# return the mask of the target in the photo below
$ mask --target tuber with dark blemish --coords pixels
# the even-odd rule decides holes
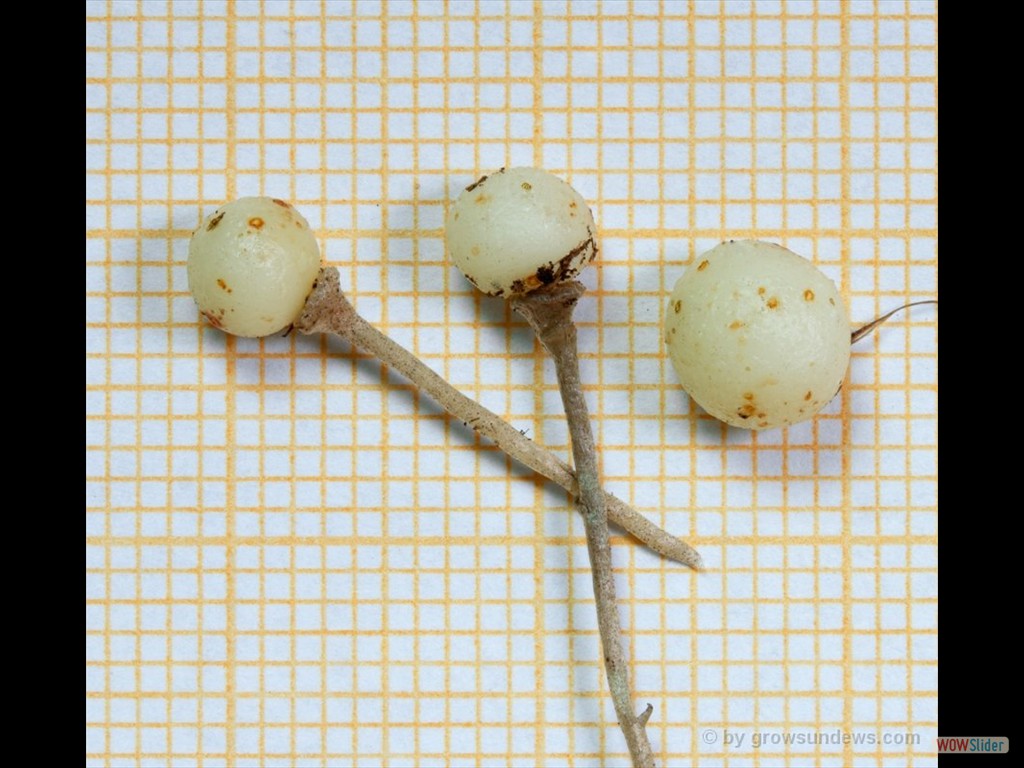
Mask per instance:
[[[851,345],[893,314],[897,309],[852,332],[845,305],[834,283],[808,260],[777,244],[751,240],[723,242],[701,257],[696,268],[689,270],[676,282],[665,318],[665,340],[681,385],[705,411],[728,424],[749,429],[770,429],[810,419],[830,402],[841,387],[849,364]]]
[[[526,319],[553,360],[569,428],[580,491],[578,500],[584,520],[608,686],[634,766],[650,768],[655,764],[645,726],[653,708],[649,706],[639,715],[633,705],[629,672],[621,641],[621,629],[616,603],[605,496],[601,489],[595,443],[580,378],[573,310],[586,288],[574,277],[597,255],[594,220],[584,200],[569,184],[547,172],[533,168],[511,168],[483,179],[462,193],[450,208],[445,237],[453,261],[472,283],[488,293],[510,296],[513,308]]]

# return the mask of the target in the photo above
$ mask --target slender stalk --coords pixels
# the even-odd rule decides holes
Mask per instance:
[[[855,343],[870,333],[876,328],[886,321],[896,313],[900,311],[911,307],[929,304],[938,304],[938,300],[921,300],[923,301],[912,302],[896,308],[888,312],[851,332],[851,344]]]
[[[377,357],[381,362],[398,371],[429,395],[452,415],[492,441],[509,456],[556,483],[575,497],[581,494],[576,475],[568,465],[509,425],[497,415],[459,392],[411,353],[380,332],[360,317],[340,289],[340,279],[336,268],[328,267],[321,270],[314,289],[295,328],[304,334],[329,333],[346,339],[354,346]],[[609,519],[662,556],[697,570],[704,568],[701,557],[692,547],[663,530],[615,497],[604,493]]]
[[[598,616],[598,622],[609,686],[620,727],[626,739],[634,766],[638,768],[654,768],[654,757],[645,728],[652,709],[650,705],[639,716],[633,707],[628,668],[621,642],[621,628],[616,603],[605,498],[600,486],[595,444],[579,374],[576,328],[572,320],[573,307],[586,288],[577,280],[555,284],[512,300],[513,307],[527,320],[554,361],[572,441],[573,456],[580,490],[578,499],[584,519]]]

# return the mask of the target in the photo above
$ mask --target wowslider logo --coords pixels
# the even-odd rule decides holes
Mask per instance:
[[[971,753],[975,754],[998,753],[1007,753],[1009,749],[1009,741],[1007,737],[937,737],[937,753]]]

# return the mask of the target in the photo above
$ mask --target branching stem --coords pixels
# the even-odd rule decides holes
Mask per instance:
[[[556,483],[575,497],[582,495],[576,476],[568,465],[509,425],[496,414],[457,391],[441,377],[411,353],[383,334],[360,317],[340,289],[340,279],[336,268],[328,267],[321,270],[314,289],[295,328],[304,334],[325,333],[338,335],[400,373],[429,395],[452,415],[492,441],[509,456]],[[608,519],[663,556],[697,570],[703,567],[700,555],[689,545],[660,528],[614,496],[602,492],[608,511]]]
[[[598,616],[598,622],[608,682],[619,724],[626,739],[634,766],[638,768],[654,768],[654,757],[645,728],[652,709],[649,705],[639,716],[633,706],[628,669],[621,641],[621,628],[616,603],[605,495],[601,491],[595,444],[579,374],[576,328],[572,320],[573,307],[586,288],[577,280],[555,284],[512,300],[513,307],[530,323],[544,347],[554,360],[561,394],[572,441],[573,455],[580,492],[578,498],[584,520]]]

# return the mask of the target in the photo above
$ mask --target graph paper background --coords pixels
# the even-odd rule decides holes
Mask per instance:
[[[579,310],[583,373],[601,447],[606,487],[700,550],[709,568],[700,574],[661,561],[619,534],[612,543],[637,701],[655,704],[649,730],[662,765],[926,765],[934,762],[937,686],[936,309],[911,310],[856,347],[844,391],[814,422],[758,435],[719,427],[680,393],[658,332],[667,294],[691,259],[724,238],[769,238],[811,258],[839,284],[855,321],[936,293],[936,8],[932,2],[346,2],[132,2],[86,2],[86,749],[88,766],[625,765],[629,762],[603,682],[582,524],[561,493],[497,453],[398,378],[339,342],[294,336],[257,341],[228,338],[200,322],[187,290],[185,263],[190,230],[225,199],[262,193],[292,200],[309,220],[357,309],[457,386],[563,457],[570,450],[552,371],[525,326],[500,301],[480,297],[444,259],[443,224],[447,202],[481,173],[506,165],[540,165],[569,179],[591,203],[602,234],[602,254]],[[752,743],[763,733],[834,739],[832,743]]]

